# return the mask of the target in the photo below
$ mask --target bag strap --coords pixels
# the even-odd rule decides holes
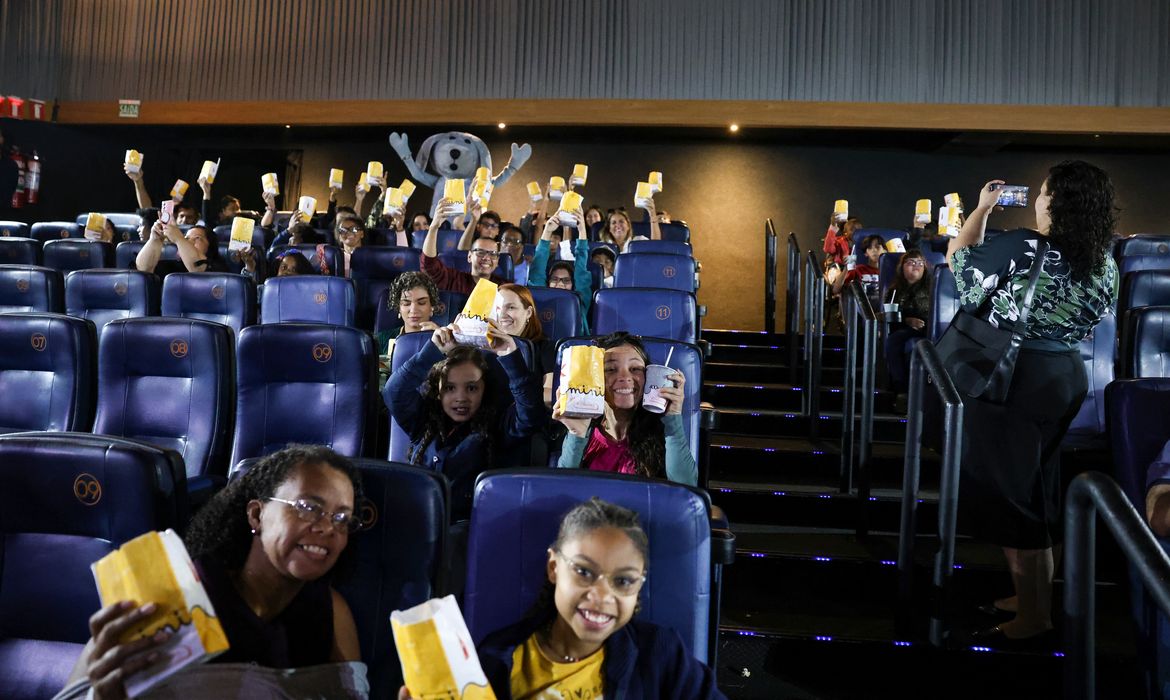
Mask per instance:
[[[1048,242],[1042,238],[1038,242],[1035,258],[1030,271],[1029,281],[1019,313],[1012,332],[1016,335],[1022,335],[1025,329],[1027,320],[1029,316],[1036,286],[1048,248]]]

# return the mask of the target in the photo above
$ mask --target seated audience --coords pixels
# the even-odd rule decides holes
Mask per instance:
[[[872,306],[876,310],[880,310],[879,264],[881,255],[886,251],[884,241],[880,236],[872,235],[862,239],[862,249],[866,256],[864,261],[856,261],[854,268],[837,277],[832,286],[833,295],[839,295],[844,287],[854,280],[860,281]]]
[[[405,333],[436,330],[438,326],[431,320],[435,311],[439,304],[439,290],[429,276],[424,273],[412,271],[397,276],[390,286],[386,302],[398,315],[402,321],[402,327],[396,331],[382,331],[377,334],[382,356],[391,357],[397,336]]]
[[[214,232],[204,226],[194,226],[184,234],[174,223],[164,224],[157,220],[152,227],[150,236],[139,252],[135,262],[136,269],[145,272],[152,272],[162,277],[173,272],[229,272],[228,265],[219,254],[218,244]],[[180,260],[160,260],[164,246],[164,239],[176,245]]]
[[[649,216],[651,235],[649,239],[644,236],[634,236],[630,217],[624,209],[618,209],[610,212],[600,235],[601,240],[614,246],[618,254],[628,252],[630,240],[661,240],[661,233],[654,206],[653,200],[650,200],[649,206],[646,210]]]
[[[558,261],[549,266],[548,261],[552,244],[552,238],[559,225],[555,218],[546,223],[542,236],[535,249],[527,279],[530,286],[550,286],[577,292],[579,302],[581,321],[577,330],[579,335],[589,335],[587,319],[592,300],[591,275],[588,269],[589,245],[583,225],[584,217],[577,211],[577,228],[569,230],[578,232],[572,261]]]
[[[600,207],[596,205],[590,205],[585,211],[586,232],[592,231],[593,227],[605,219],[604,214]]]
[[[411,232],[420,231],[426,231],[430,225],[430,217],[424,213],[420,213],[411,218]]]
[[[913,250],[902,255],[893,285],[888,291],[885,302],[898,304],[902,321],[890,324],[885,343],[885,354],[891,388],[896,394],[904,394],[908,391],[910,355],[906,348],[908,341],[925,337],[925,325],[931,310],[931,274],[924,256],[919,250]]]
[[[606,246],[599,246],[593,249],[591,261],[598,265],[602,270],[601,288],[612,288],[614,281],[614,270],[616,262],[616,253],[613,248]]]
[[[551,415],[568,429],[557,466],[563,468],[580,468],[661,478],[690,485],[697,484],[697,466],[689,446],[681,415],[683,406],[686,377],[678,370],[669,376],[677,386],[660,388],[660,395],[668,401],[665,413],[655,415],[642,406],[646,366],[650,363],[640,337],[624,332],[615,332],[597,340],[597,345],[605,349],[604,365],[606,410],[603,416],[592,420],[564,417],[556,407]]]
[[[364,244],[365,228],[361,221],[356,216],[344,215],[338,221],[336,230],[337,240],[341,247],[343,255],[342,264],[342,270],[346,278],[351,277],[351,258],[354,252]]]
[[[502,255],[511,256],[513,264],[513,278],[522,284],[529,282],[532,258],[524,254],[523,234],[518,227],[508,224],[500,237]]]
[[[347,687],[367,685],[353,616],[344,598],[329,585],[329,575],[345,552],[350,534],[362,526],[354,507],[362,498],[361,478],[350,462],[324,446],[291,446],[265,458],[213,497],[194,517],[184,540],[231,647],[207,663],[235,665],[204,674],[198,666],[171,678],[188,692],[205,697],[246,697],[280,687],[296,696],[348,696]],[[124,678],[153,664],[170,636],[167,631],[125,644],[118,638],[156,613],[156,604],[127,600],[106,606],[89,618],[92,636],[78,660],[70,681],[90,686],[92,698],[126,698]],[[306,669],[324,664],[334,665],[306,675],[313,685],[297,686],[298,673],[275,673],[268,669]]]
[[[832,215],[824,240],[823,249],[826,254],[824,261],[824,268],[826,280],[832,286],[838,277],[846,271],[846,258],[852,255],[854,232],[864,226],[858,217],[849,217],[842,225],[838,225],[836,218]]]
[[[276,277],[318,274],[316,270],[308,259],[297,249],[286,249],[278,254],[273,261],[273,268],[269,272],[269,277],[276,276]]]
[[[421,251],[421,267],[434,281],[439,289],[453,291],[464,294],[470,294],[479,278],[486,278],[497,284],[505,284],[507,280],[492,274],[498,265],[499,251],[498,243],[490,238],[478,238],[472,241],[468,256],[471,267],[470,273],[449,268],[438,258],[437,243],[437,233],[442,221],[459,214],[447,199],[440,199],[436,209],[436,215],[430,226]]]
[[[551,406],[551,398],[553,375],[556,363],[556,348],[544,335],[543,328],[532,295],[524,285],[508,283],[500,286],[497,292],[493,314],[494,322],[499,329],[513,336],[532,341],[536,375],[542,379],[544,401],[547,406]]]

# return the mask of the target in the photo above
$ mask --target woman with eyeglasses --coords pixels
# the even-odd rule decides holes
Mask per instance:
[[[343,216],[340,220],[336,229],[337,240],[341,244],[343,255],[342,264],[345,278],[351,277],[351,258],[354,252],[364,244],[365,227],[356,216]]]
[[[527,282],[528,286],[548,286],[575,292],[578,298],[580,323],[577,331],[579,335],[589,335],[587,319],[592,299],[592,278],[588,268],[589,256],[589,244],[587,238],[586,220],[579,210],[571,213],[564,212],[546,222],[529,267]],[[549,266],[550,255],[557,250],[551,241],[560,228],[559,216],[572,216],[577,227],[567,227],[578,236],[574,242],[571,260],[557,261]]]
[[[911,250],[901,256],[893,285],[887,293],[885,302],[898,304],[902,321],[890,324],[885,343],[885,354],[891,387],[896,394],[903,395],[908,391],[909,365],[913,342],[925,337],[925,326],[931,310],[931,273],[924,255],[920,250]]]
[[[241,697],[276,687],[293,697],[364,697],[369,689],[353,617],[344,598],[330,586],[329,576],[346,552],[349,536],[363,525],[354,508],[362,497],[361,479],[353,464],[327,447],[293,446],[267,456],[220,491],[194,516],[184,541],[231,648],[208,662],[215,667],[193,667],[163,682],[176,696]],[[69,682],[82,681],[69,697],[92,686],[93,698],[125,698],[124,678],[157,662],[168,632],[126,643],[118,639],[156,612],[155,604],[126,600],[105,607],[90,617],[91,636]]]
[[[641,607],[639,597],[648,575],[649,542],[636,512],[595,497],[574,507],[562,519],[556,540],[547,549],[546,582],[532,610],[523,619],[488,636],[477,649],[480,662],[498,700],[535,700],[552,697],[574,698],[705,699],[722,698],[712,671],[693,657],[675,630],[635,619]],[[404,686],[399,693],[399,700],[408,700],[411,694]]]

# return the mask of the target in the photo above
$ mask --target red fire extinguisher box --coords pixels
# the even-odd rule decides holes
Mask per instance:
[[[10,117],[16,119],[22,119],[24,115],[24,109],[25,99],[14,96],[7,97],[3,116]]]

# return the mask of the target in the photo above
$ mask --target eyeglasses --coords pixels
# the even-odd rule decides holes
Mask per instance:
[[[506,239],[502,242],[507,246],[512,247],[518,246],[522,246],[523,244],[521,239]]]
[[[924,267],[925,265],[924,261],[916,259],[912,259],[904,262],[903,265],[913,267]]]
[[[592,588],[600,580],[604,579],[608,580],[610,589],[617,595],[622,597],[636,595],[647,577],[643,574],[611,574],[597,573],[585,565],[574,562],[558,550],[557,555],[569,568],[577,585],[584,588]]]
[[[357,518],[353,512],[330,512],[313,502],[302,499],[293,501],[271,497],[266,500],[282,503],[293,508],[298,518],[302,521],[315,524],[327,516],[329,521],[335,529],[349,533],[357,532],[365,527],[365,523]]]
[[[565,276],[551,276],[548,280],[549,286],[556,285],[571,286],[573,281],[571,277]]]
[[[474,256],[478,258],[494,259],[499,257],[499,253],[485,250],[476,249],[476,250],[471,251]]]
[[[361,232],[365,232],[363,228],[357,225],[349,227],[342,227],[338,228],[338,233],[342,235],[350,235]]]
[[[499,229],[499,223],[490,220],[486,221],[480,221],[479,226],[486,228],[490,228]]]

